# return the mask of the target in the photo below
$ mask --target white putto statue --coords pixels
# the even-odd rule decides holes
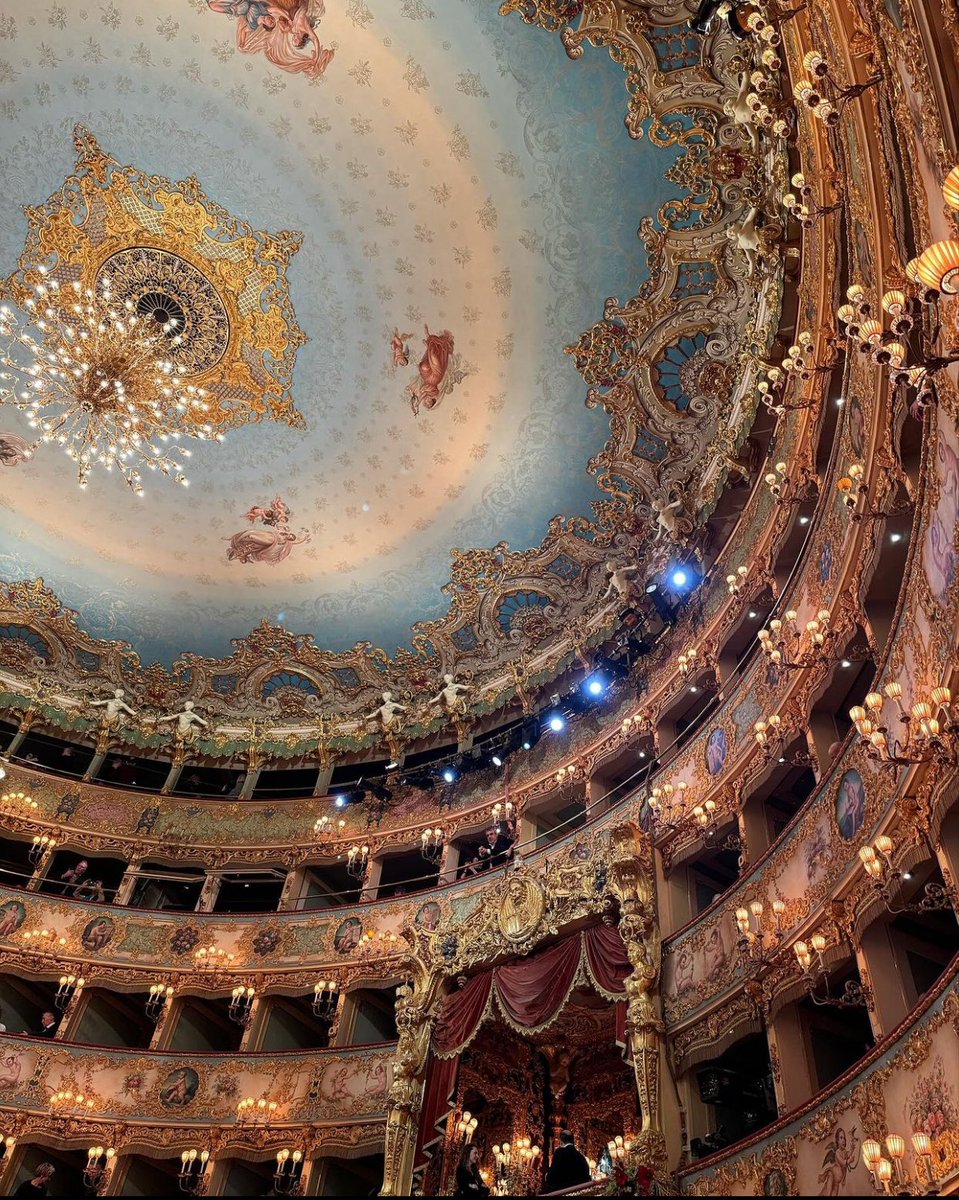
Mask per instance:
[[[195,727],[207,728],[209,724],[194,711],[194,702],[188,699],[184,704],[183,710],[158,719],[157,724],[167,723],[173,721],[177,722],[174,734],[177,739],[185,741],[190,739],[195,733]]]
[[[656,532],[654,540],[658,541],[664,536],[677,541],[679,533],[678,521],[676,515],[677,511],[683,506],[682,498],[669,502],[654,498],[651,501],[651,506],[655,515]]]
[[[606,590],[603,595],[602,600],[615,596],[620,600],[628,602],[631,598],[631,578],[637,574],[639,570],[638,566],[632,565],[618,565],[612,561],[608,561],[605,565],[609,578]]]
[[[124,702],[125,691],[117,687],[114,692],[112,697],[100,700],[90,701],[90,707],[105,708],[101,720],[104,726],[111,727],[119,724],[121,714],[125,713],[132,717],[136,716],[134,710]]]
[[[431,706],[445,706],[446,710],[450,712],[462,713],[465,709],[467,703],[466,698],[469,694],[469,689],[464,685],[456,682],[454,675],[448,673],[443,676],[445,686],[429,702]]]
[[[394,701],[389,690],[382,693],[383,704],[366,716],[365,721],[379,721],[384,731],[392,731],[398,723],[396,715],[407,711],[406,707]]]

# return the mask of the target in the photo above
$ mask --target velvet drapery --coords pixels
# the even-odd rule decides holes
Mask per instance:
[[[457,1057],[473,1038],[484,1019],[491,1013],[494,1000],[506,1022],[521,1032],[543,1029],[556,1020],[575,985],[588,982],[605,998],[618,1003],[625,995],[624,980],[631,970],[622,939],[616,928],[597,926],[566,938],[546,949],[522,959],[513,960],[473,977],[464,987],[446,998],[433,1035],[433,1052],[441,1058]],[[617,1029],[623,1023],[617,1010]]]

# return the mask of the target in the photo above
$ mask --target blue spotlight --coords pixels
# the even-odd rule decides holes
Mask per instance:
[[[672,573],[671,580],[674,587],[678,589],[684,588],[688,582],[689,578],[688,573],[681,568],[676,570]]]
[[[344,796],[338,795],[335,799],[334,803],[337,808],[343,808],[346,804],[346,800]]]
[[[584,683],[584,688],[588,695],[592,697],[600,697],[604,692],[607,685],[606,680],[600,675],[592,675]]]
[[[560,714],[554,714],[549,720],[549,727],[553,732],[558,732],[564,729],[566,724],[565,720]]]
[[[446,783],[453,783],[456,779],[456,772],[451,768],[446,768],[443,772],[443,778]]]
[[[499,755],[494,754],[492,757],[492,762],[494,766],[499,767],[503,766],[503,761]]]

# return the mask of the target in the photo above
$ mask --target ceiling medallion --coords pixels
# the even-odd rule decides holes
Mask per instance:
[[[142,247],[132,247],[115,253],[100,267],[97,278],[98,291],[108,282],[115,301],[121,304],[131,303],[140,317],[153,322],[155,333],[166,333],[169,341],[168,355],[178,373],[185,376],[202,375],[214,370],[229,349],[230,323],[226,308],[213,283],[186,259],[164,250]]]
[[[116,162],[82,125],[73,131],[77,154],[77,170],[49,200],[26,209],[29,231],[18,269],[6,282],[9,295],[22,306],[40,283],[52,281],[64,288],[78,282],[84,291],[102,291],[107,282],[115,301],[130,302],[137,313],[169,338],[166,356],[192,386],[204,388],[208,409],[204,417],[217,433],[266,418],[302,428],[303,422],[290,393],[297,350],[307,339],[294,318],[286,271],[303,238],[287,230],[272,234],[256,230],[208,198],[195,177],[178,183]]]

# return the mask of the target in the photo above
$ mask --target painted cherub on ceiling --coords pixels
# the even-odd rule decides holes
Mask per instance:
[[[309,79],[320,78],[334,57],[334,50],[321,44],[316,33],[316,28],[325,12],[324,0],[206,0],[211,10],[236,18],[237,48],[244,53],[263,53],[269,62],[288,72],[306,74]]]

